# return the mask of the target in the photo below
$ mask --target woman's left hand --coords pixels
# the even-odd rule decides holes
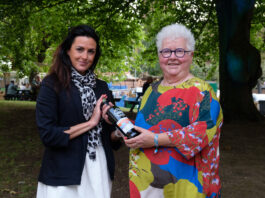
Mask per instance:
[[[137,130],[141,134],[133,138],[129,139],[124,138],[124,141],[127,146],[131,148],[149,148],[154,146],[154,138],[155,134],[154,133],[150,131],[140,127],[134,126],[135,130]]]

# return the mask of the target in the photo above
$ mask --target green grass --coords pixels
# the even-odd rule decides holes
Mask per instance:
[[[43,148],[37,130],[35,120],[35,102],[15,101],[8,101],[0,100],[0,172],[0,198],[9,198],[13,197],[20,198],[28,198],[35,197],[37,182],[37,177],[41,161]]]
[[[36,102],[32,101],[18,101],[4,100],[0,100],[0,108],[4,108],[9,107],[7,108],[11,107],[11,109],[22,108],[24,109],[25,107],[28,108],[35,108]]]
[[[119,108],[124,112],[127,113],[130,111],[130,108],[122,107]],[[137,109],[135,107],[133,110],[134,113],[137,113]]]
[[[0,173],[0,198],[32,198],[36,196],[37,180],[42,157],[42,153],[44,148],[40,140],[35,121],[35,110],[36,102],[26,101],[10,101],[0,100]],[[128,108],[121,108],[129,118],[134,119],[136,113],[130,113]],[[134,108],[134,112],[138,111]]]

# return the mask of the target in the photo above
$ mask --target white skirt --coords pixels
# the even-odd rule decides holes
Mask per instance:
[[[102,144],[96,148],[96,160],[94,161],[89,158],[88,153],[86,154],[86,158],[84,168],[81,179],[81,185],[59,186],[52,186],[46,185],[40,182],[38,182],[37,194],[36,198],[110,198],[111,194],[112,182],[109,176],[106,159],[104,150]]]

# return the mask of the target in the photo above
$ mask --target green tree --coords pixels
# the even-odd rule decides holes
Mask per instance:
[[[101,44],[103,55],[97,68],[98,75],[107,72],[113,72],[115,76],[122,77],[124,73],[130,70],[132,65],[137,68],[140,60],[135,50],[141,46],[142,29],[135,16],[137,16],[137,2],[131,1],[108,1],[108,3],[101,1],[87,1],[83,0],[73,1],[59,0],[51,1],[28,1],[10,1],[0,4],[0,29],[3,33],[0,38],[1,46],[1,58],[7,57],[12,63],[12,67],[27,75],[33,72],[41,70],[40,68],[51,64],[52,55],[58,45],[66,35],[70,27],[83,23],[88,24],[95,28],[101,38]]]
[[[250,84],[246,87],[237,87],[237,91],[241,90],[240,99],[244,98],[245,102],[239,102],[235,99],[234,84],[226,79],[225,63],[223,45],[227,45],[222,34],[221,12],[228,16],[228,22],[234,20],[233,13],[220,6],[220,3],[232,4],[239,3],[233,7],[235,11],[242,8],[245,2],[252,2],[250,12],[254,11],[253,20],[248,19],[244,21],[252,27],[242,29],[242,35],[261,52],[261,60],[264,61],[264,38],[265,4],[264,0],[244,0],[240,1],[216,0],[181,0],[177,1],[167,0],[160,1],[146,0],[57,0],[50,1],[45,0],[8,0],[0,4],[0,60],[10,60],[14,69],[20,70],[21,75],[47,69],[51,63],[53,52],[67,32],[70,27],[82,23],[90,24],[100,35],[103,54],[96,69],[98,75],[106,80],[118,78],[122,79],[125,72],[132,70],[139,74],[146,72],[155,75],[160,75],[155,42],[155,35],[163,26],[177,22],[187,25],[195,35],[196,45],[194,60],[192,67],[192,72],[207,80],[212,79],[220,79],[221,97],[221,103],[224,110],[226,120],[254,118],[256,120],[262,118],[255,109],[251,95],[252,89],[256,84],[259,75],[247,80]],[[251,76],[257,72],[258,64],[249,64],[247,68]],[[233,24],[227,25],[228,29],[234,29]],[[248,111],[256,115],[252,117],[248,116]],[[220,70],[220,75],[216,77],[216,71]],[[246,65],[247,59],[243,59]]]

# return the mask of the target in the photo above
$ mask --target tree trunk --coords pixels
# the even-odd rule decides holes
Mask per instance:
[[[220,74],[220,102],[223,110],[225,122],[244,121],[261,121],[265,120],[264,116],[258,111],[253,101],[252,93],[252,89],[256,86],[258,79],[262,74],[261,65],[261,59],[259,51],[250,44],[250,22],[252,17],[252,13],[254,8],[255,0],[216,0],[216,7],[218,19],[219,33],[219,37],[220,63],[219,68]]]

